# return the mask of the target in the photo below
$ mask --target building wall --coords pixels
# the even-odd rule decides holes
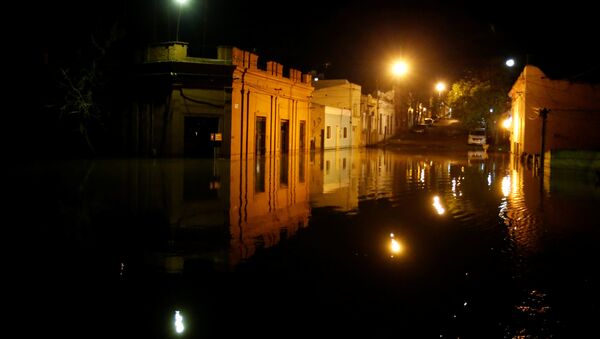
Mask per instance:
[[[228,104],[231,96],[229,92],[223,90],[215,89],[181,88],[172,90],[171,97],[171,108],[170,127],[166,146],[169,154],[180,156],[184,156],[184,123],[186,117],[199,117],[219,119],[218,126],[214,133],[222,133],[224,141],[230,137],[231,116],[227,113],[230,107]],[[229,154],[230,150],[230,144],[226,142],[221,142],[216,150],[218,155]]]
[[[187,56],[187,45],[172,43],[150,47],[144,66],[156,66],[150,70],[161,69],[162,73],[156,75],[151,71],[142,75],[159,86],[168,87],[166,93],[160,93],[161,103],[148,102],[151,95],[146,94],[146,102],[141,101],[135,106],[131,124],[140,127],[132,128],[134,134],[152,135],[160,132],[160,140],[132,135],[131,139],[142,144],[130,147],[140,149],[151,143],[150,149],[162,156],[184,156],[185,150],[186,118],[218,118],[218,127],[209,127],[222,135],[222,141],[201,147],[215,148],[215,155],[233,158],[253,158],[257,151],[257,121],[264,119],[264,155],[309,150],[310,137],[309,114],[310,98],[313,91],[311,76],[289,68],[285,77],[283,65],[272,61],[267,62],[265,70],[258,68],[258,55],[233,47],[219,47],[217,59],[196,58]],[[168,69],[182,69],[181,74]],[[282,124],[287,124],[286,130],[282,133]],[[288,142],[282,143],[283,135]],[[223,79],[230,79],[225,84]]]
[[[323,80],[312,82],[315,89],[312,95],[312,102],[328,106],[346,109],[351,111],[351,115],[352,147],[365,146],[365,141],[361,139],[362,133],[361,128],[362,124],[361,105],[361,86],[350,82],[344,79],[336,79],[332,80]]]
[[[267,62],[267,70],[258,69],[256,64],[258,57],[251,53],[234,48],[232,48],[232,62],[237,66],[234,72],[234,81],[232,85],[231,134],[231,146],[230,157],[235,158],[242,156],[254,157],[256,147],[256,125],[257,117],[262,117],[266,119],[266,154],[285,152],[299,151],[303,147],[304,152],[309,150],[309,115],[310,97],[314,88],[310,85],[310,75],[301,75],[300,71],[291,69],[289,78],[283,77],[283,66],[275,62]],[[289,134],[287,147],[282,148],[282,137],[281,126],[284,121],[288,122]],[[300,137],[300,122],[304,122],[305,130],[301,141]]]
[[[346,109],[336,108],[338,107],[325,106],[324,111],[324,149],[334,149],[352,147],[352,135],[351,131],[352,127],[351,120],[351,111]]]
[[[362,115],[364,120],[363,124],[364,128],[363,133],[366,145],[373,145],[383,141],[390,137],[392,133],[392,127],[395,115],[393,101],[393,91],[388,92],[379,92],[374,96],[368,95],[363,97],[361,105],[363,113]]]
[[[362,127],[362,131],[361,140],[364,141],[365,145],[369,145],[376,144],[372,140],[373,129],[375,125],[374,118],[376,114],[377,106],[377,100],[369,94],[367,95],[361,95],[361,107]]]
[[[534,66],[526,66],[511,90],[513,123],[511,134],[511,152],[518,154],[540,154],[541,148],[541,139],[542,119],[537,115],[538,108],[545,108],[549,109],[546,127],[545,142],[545,151],[561,149],[600,149],[600,134],[596,131],[600,130],[600,86],[573,82],[564,80],[551,80],[538,68]]]
[[[379,93],[378,108],[377,133],[378,142],[385,140],[391,137],[393,133],[393,125],[395,113],[394,106],[393,95],[393,91]]]
[[[310,147],[316,149],[322,149],[323,147],[325,132],[325,107],[326,106],[314,103],[311,103],[310,108],[310,122],[309,127]]]

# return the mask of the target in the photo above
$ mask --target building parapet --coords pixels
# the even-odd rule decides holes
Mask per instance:
[[[233,65],[237,67],[259,72],[264,72],[268,75],[283,79],[288,79],[293,82],[305,84],[310,86],[312,82],[312,76],[309,74],[304,74],[300,71],[292,68],[289,69],[289,78],[285,78],[283,72],[283,65],[274,61],[267,61],[266,66],[267,70],[263,70],[258,67],[258,55],[235,47],[227,46],[219,46],[217,49],[217,59],[193,57],[188,56],[188,43],[184,42],[165,42],[151,45],[147,49],[144,59],[144,63],[174,62],[178,62],[208,64]]]

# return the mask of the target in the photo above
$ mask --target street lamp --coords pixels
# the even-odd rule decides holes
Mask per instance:
[[[445,91],[446,87],[445,83],[441,82],[438,82],[435,87],[438,92],[440,97],[441,97],[441,92]]]
[[[408,64],[404,61],[401,60],[394,62],[392,66],[392,72],[395,76],[399,77],[403,77],[408,71]]]
[[[438,115],[442,115],[443,108],[443,104],[441,96],[443,91],[447,90],[446,89],[446,85],[445,83],[440,81],[435,86],[436,91],[437,89],[438,95]]]
[[[176,42],[180,41],[179,40],[179,31],[181,12],[181,8],[189,1],[187,0],[175,0],[175,2],[179,5],[178,14],[177,24],[176,31]]]
[[[512,116],[508,116],[508,118],[507,118],[502,122],[502,126],[506,129],[508,130],[509,129],[512,127]]]
[[[397,121],[396,126],[404,130],[408,130],[408,112],[402,109],[400,105],[400,94],[398,90],[399,84],[399,79],[403,77],[408,73],[409,67],[407,63],[403,60],[397,60],[392,64],[391,69],[392,74],[395,78],[394,85],[394,92],[395,110],[396,116],[395,120]]]

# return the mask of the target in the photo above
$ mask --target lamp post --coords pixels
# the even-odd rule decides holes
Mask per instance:
[[[401,108],[400,95],[398,88],[399,86],[399,79],[404,77],[408,73],[409,67],[405,61],[401,60],[396,60],[392,65],[391,70],[393,75],[395,79],[394,84],[394,90],[395,112],[399,120],[399,124],[397,124],[400,128],[400,129],[404,131],[408,130],[408,121],[407,112]]]
[[[179,30],[180,24],[181,10],[182,6],[186,4],[189,1],[187,0],[175,0],[179,7],[178,12],[178,16],[176,30],[176,42],[180,41],[179,40]]]
[[[436,91],[437,89],[438,95],[438,116],[439,114],[440,116],[443,109],[442,97],[441,99],[442,92],[446,90],[446,84],[440,81],[435,86]]]
[[[541,133],[541,139],[540,160],[539,169],[540,173],[543,173],[544,169],[545,147],[545,143],[546,125],[548,114],[550,110],[546,108],[542,108],[537,111],[539,115],[542,120]]]

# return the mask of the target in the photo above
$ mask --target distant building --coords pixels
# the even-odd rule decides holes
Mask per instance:
[[[351,131],[352,127],[351,118],[351,110],[311,103],[310,115],[311,127],[311,139],[310,144],[313,149],[335,149],[352,147],[352,138]]]
[[[394,111],[394,103],[393,98],[394,94],[393,90],[386,92],[379,91],[373,96],[370,94],[362,96],[361,103],[361,112],[363,129],[362,130],[362,138],[366,145],[373,145],[390,138],[393,133]]]
[[[511,152],[517,155],[540,155],[542,144],[542,119],[539,114],[540,109],[548,109],[546,124],[544,152],[562,150],[600,150],[600,85],[587,84],[562,80],[550,80],[538,67],[527,65],[513,86],[509,94],[512,100]]]
[[[151,46],[148,50],[144,62],[139,66],[136,87],[139,91],[138,98],[125,122],[125,143],[132,153],[144,155],[203,157],[220,156],[234,158],[241,158],[308,150],[308,126],[310,97],[313,91],[311,76],[291,68],[285,78],[282,64],[272,61],[267,62],[265,70],[258,68],[258,55],[232,47],[219,47],[217,59],[187,57],[187,43],[173,42]]]
[[[360,173],[362,155],[362,151],[345,148],[347,149],[327,150],[316,154],[312,160],[310,166],[310,181],[309,190],[311,207],[331,207],[339,211],[350,211],[358,209],[358,184]]]
[[[361,86],[350,82],[345,79],[333,79],[327,80],[312,81],[315,89],[312,95],[312,102],[318,104],[347,110],[351,112],[350,118],[351,126],[349,137],[351,147],[358,147],[366,145],[361,138],[361,112],[360,108],[361,102]]]

